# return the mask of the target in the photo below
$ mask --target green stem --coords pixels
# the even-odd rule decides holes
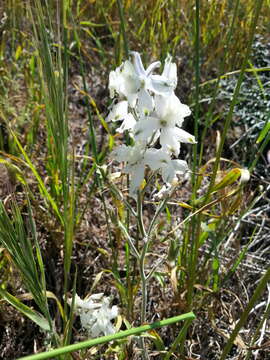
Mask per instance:
[[[108,182],[105,175],[104,174],[102,170],[102,176],[105,183],[107,180],[108,185],[110,188],[110,190],[115,197],[120,201],[124,203],[126,207],[132,215],[136,218],[137,218],[137,214],[130,204],[128,202],[123,195],[112,182]]]
[[[142,284],[142,292],[141,317],[141,324],[144,324],[146,321],[146,313],[148,293],[147,292],[147,281],[144,266],[149,242],[149,238],[146,233],[143,221],[143,210],[142,195],[140,191],[138,191],[137,198],[137,218],[139,231],[144,243],[142,251],[140,255],[139,262],[139,268],[140,276]],[[142,351],[142,355],[144,360],[148,360],[149,356],[145,344],[144,339],[140,337],[140,343]]]
[[[193,312],[188,313],[184,314],[149,324],[123,331],[121,331],[115,334],[101,337],[94,339],[87,340],[82,342],[70,345],[56,349],[50,351],[28,356],[18,359],[19,360],[38,360],[51,359],[57,356],[88,348],[120,339],[126,338],[126,337],[134,335],[139,335],[140,333],[176,323],[180,321],[191,320],[195,319],[195,316]]]
[[[142,236],[144,241],[147,242],[147,233],[146,233],[143,221],[143,210],[142,201],[143,203],[142,195],[140,191],[138,191],[137,200],[137,214],[138,224],[139,230]]]
[[[170,193],[161,203],[157,209],[149,226],[147,234],[148,238],[150,239],[152,231],[156,222],[158,217],[163,210],[167,204],[168,201],[171,197],[173,193],[174,189],[170,192]]]
[[[129,50],[127,38],[125,28],[125,21],[123,8],[121,0],[117,0],[118,9],[120,20],[121,30],[123,38],[125,54],[127,59],[129,56]]]
[[[265,138],[255,155],[255,157],[252,163],[249,168],[249,171],[252,172],[256,166],[259,159],[262,154],[262,153],[269,142],[270,140],[270,131],[267,136]],[[270,113],[269,116],[270,118]]]
[[[142,284],[142,294],[141,317],[141,322],[142,324],[146,322],[146,312],[148,295],[147,290],[147,282],[149,277],[146,276],[144,267],[145,263],[145,258],[147,254],[148,249],[151,237],[151,234],[157,219],[161,212],[164,208],[171,195],[171,194],[165,198],[157,209],[152,220],[150,224],[147,232],[146,232],[143,221],[143,209],[142,194],[139,190],[137,198],[137,218],[139,231],[144,243],[142,251],[139,257],[139,268],[140,276]],[[141,339],[141,346],[143,354],[144,359],[148,360],[149,358],[147,351],[144,344],[144,339]]]
[[[126,228],[123,223],[119,220],[118,223],[118,225],[124,234],[126,238],[131,249],[132,255],[134,255],[138,261],[140,259],[140,255],[133,242]]]
[[[200,90],[199,86],[200,82],[200,0],[196,0],[195,19],[195,65],[195,113],[194,134],[196,139],[198,139],[198,133],[199,111],[199,98]],[[196,258],[197,254],[196,248],[198,247],[198,237],[196,237],[197,232],[196,229],[196,217],[194,216],[191,221],[189,228],[189,230],[191,241],[191,254],[189,264],[189,269],[190,279],[188,283],[187,300],[188,308],[191,308],[193,292],[193,286],[195,279]],[[196,192],[197,188],[196,183],[197,161],[198,151],[198,146],[196,143],[193,147],[193,155],[192,178],[191,177],[192,185],[192,196],[191,194],[192,203],[194,203],[196,196]]]
[[[199,131],[198,133],[199,123],[199,104],[200,86],[199,88],[200,82],[200,0],[196,0],[195,19],[195,51],[194,49],[195,55],[194,61],[195,73],[195,102],[194,125],[194,135],[196,139],[198,139]],[[193,185],[192,200],[195,200],[196,196],[196,175],[197,163],[198,147],[197,143],[193,145],[193,150],[192,183]]]
[[[141,316],[141,322],[142,324],[146,322],[146,311],[148,294],[147,293],[147,278],[146,278],[144,266],[145,262],[145,257],[147,253],[148,246],[148,243],[145,243],[143,250],[141,254],[139,264],[139,268],[142,284],[142,297]]]

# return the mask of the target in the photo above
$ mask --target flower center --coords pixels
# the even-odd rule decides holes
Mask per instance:
[[[146,80],[144,76],[139,76],[140,84],[140,88],[145,88],[146,84]]]
[[[159,122],[162,128],[163,127],[167,127],[167,121],[164,119],[160,119],[160,122]]]

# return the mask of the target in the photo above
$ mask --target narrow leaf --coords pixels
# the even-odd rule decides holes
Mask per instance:
[[[42,315],[35,311],[30,308],[21,302],[15,297],[2,288],[0,288],[0,293],[1,297],[14,307],[20,312],[26,316],[34,322],[45,331],[50,331],[50,327],[48,322]]]

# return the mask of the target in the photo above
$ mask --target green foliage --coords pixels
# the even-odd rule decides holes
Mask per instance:
[[[43,317],[35,311],[25,305],[21,302],[15,297],[10,294],[5,290],[1,288],[0,289],[0,293],[1,297],[9,303],[16,309],[26,316],[34,322],[41,328],[46,331],[51,331],[51,329],[48,321]]]
[[[30,206],[29,199],[27,199],[28,219],[28,226],[27,230],[20,210],[15,200],[11,200],[11,218],[1,201],[0,203],[0,239],[1,245],[7,249],[15,265],[20,272],[25,286],[32,295],[35,302],[45,317],[46,320],[22,303],[16,298],[3,289],[1,291],[1,296],[44,329],[49,330],[53,333],[52,322],[48,307],[46,292],[45,273],[44,267],[38,241],[37,236],[35,223],[32,214],[32,210]]]

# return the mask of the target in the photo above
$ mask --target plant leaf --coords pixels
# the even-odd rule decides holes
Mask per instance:
[[[50,327],[48,321],[40,314],[37,311],[33,310],[29,307],[21,302],[15,297],[2,288],[0,288],[0,293],[1,297],[14,307],[20,312],[26,316],[34,322],[45,331],[50,331]]]

